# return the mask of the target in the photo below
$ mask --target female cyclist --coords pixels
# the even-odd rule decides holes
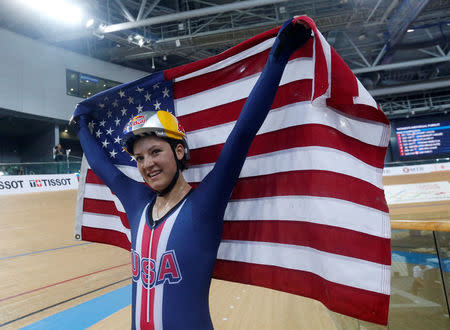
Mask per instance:
[[[212,329],[208,301],[210,283],[221,237],[224,212],[254,137],[265,119],[272,104],[284,69],[291,54],[309,39],[311,31],[298,21],[290,20],[283,25],[272,48],[265,67],[243,108],[241,114],[228,138],[214,167],[195,190],[185,180],[182,173],[190,157],[184,131],[180,129],[176,118],[168,112],[162,111],[141,113],[128,123],[124,129],[124,148],[137,160],[137,167],[148,187],[131,179],[115,168],[91,134],[88,127],[88,118],[84,115],[78,118],[80,129],[78,134],[85,154],[93,170],[121,201],[127,214],[131,231],[133,283],[132,294],[132,329]]]

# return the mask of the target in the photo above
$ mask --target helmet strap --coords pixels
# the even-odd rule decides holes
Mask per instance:
[[[161,191],[156,191],[157,195],[159,196],[163,196],[170,192],[172,190],[176,183],[179,177],[179,173],[180,173],[179,169],[177,167],[177,170],[174,176],[169,184],[166,188]]]

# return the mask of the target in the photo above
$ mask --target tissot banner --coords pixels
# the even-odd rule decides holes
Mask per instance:
[[[53,175],[27,175],[5,176],[0,176],[0,195],[13,194],[54,191],[78,189],[78,178],[76,174],[57,174]]]

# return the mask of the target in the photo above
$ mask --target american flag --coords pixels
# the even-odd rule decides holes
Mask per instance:
[[[374,100],[320,33],[311,18],[301,17],[312,28],[314,37],[292,55],[283,75],[277,94],[269,114],[254,140],[224,216],[223,234],[214,274],[215,278],[262,286],[316,299],[333,311],[371,322],[387,324],[390,289],[390,221],[381,181],[385,154],[390,132],[389,122]],[[89,112],[94,119],[90,124],[92,131],[115,165],[130,177],[142,182],[133,160],[121,147],[121,132],[128,120],[141,111],[162,109],[174,113],[185,128],[191,153],[191,167],[183,173],[185,178],[195,187],[212,168],[217,157],[264,65],[279,28],[258,35],[216,56],[148,76],[136,81],[116,87],[83,101],[75,113]],[[76,218],[76,239],[107,243],[130,249],[130,235],[128,221],[121,203],[91,170],[85,160],[82,167]]]

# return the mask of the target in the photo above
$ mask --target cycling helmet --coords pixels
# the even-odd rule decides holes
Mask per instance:
[[[160,196],[164,196],[172,190],[178,179],[180,172],[187,168],[187,164],[189,160],[189,151],[186,140],[186,135],[184,130],[178,122],[177,118],[169,112],[160,110],[161,111],[145,111],[132,118],[123,129],[123,148],[132,156],[134,155],[133,148],[135,142],[139,139],[145,136],[154,135],[164,139],[170,144],[177,166],[177,170],[168,186],[161,191],[155,191]],[[183,145],[185,152],[184,158],[180,160],[177,158],[175,150],[176,146],[181,143]]]
[[[174,115],[167,111],[160,110],[158,111],[146,111],[139,114],[132,118],[123,129],[123,147],[130,155],[134,155],[133,146],[137,139],[152,134],[165,139],[169,141],[176,140],[172,142],[180,142],[185,148],[186,160],[189,160],[189,153],[186,139],[186,135],[184,130]]]

